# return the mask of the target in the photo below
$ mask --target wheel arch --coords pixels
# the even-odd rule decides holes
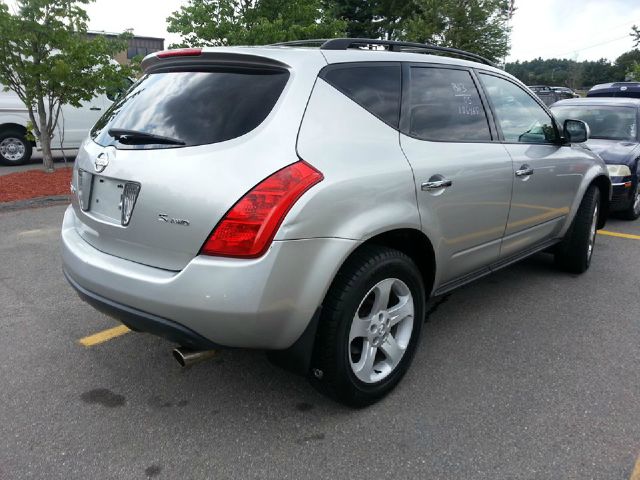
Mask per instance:
[[[23,125],[18,123],[7,122],[7,123],[0,124],[0,134],[5,132],[14,130],[22,132],[26,138],[27,131],[28,133],[27,127]],[[31,140],[27,140],[35,147],[36,146],[35,142]]]
[[[590,187],[595,186],[600,192],[601,205],[597,228],[600,229],[604,227],[608,218],[612,191],[612,186],[605,165],[594,165],[586,172],[582,182],[576,193],[572,204],[569,210],[565,224],[559,234],[560,239],[567,233],[571,226],[584,197]]]
[[[401,251],[412,259],[421,272],[427,297],[431,294],[435,282],[436,264],[436,257],[432,242],[422,231],[411,228],[402,228],[387,231],[374,236],[361,243],[348,258],[360,248],[366,245],[376,245],[383,246]]]
[[[336,275],[340,272],[347,261],[364,247],[374,245],[395,249],[402,252],[413,260],[421,273],[425,288],[425,297],[429,298],[433,289],[436,271],[436,259],[432,241],[421,231],[414,228],[398,228],[379,233],[357,244],[355,248],[344,258],[336,271]],[[310,371],[311,361],[315,345],[322,307],[322,303],[316,311],[305,330],[292,346],[285,350],[273,351],[268,352],[269,359],[278,366],[298,374],[307,375]],[[324,294],[322,302],[323,303],[331,285],[330,284]],[[331,283],[335,280],[335,276]]]

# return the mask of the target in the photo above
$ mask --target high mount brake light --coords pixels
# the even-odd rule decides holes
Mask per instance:
[[[203,246],[200,253],[205,255],[244,258],[255,258],[264,254],[270,245],[283,219],[298,199],[313,186],[323,180],[323,174],[304,161],[299,161],[282,169],[268,177],[243,196],[227,213],[217,225]]]
[[[199,56],[203,53],[201,48],[183,48],[181,49],[166,50],[157,53],[156,56],[159,58],[166,58],[186,56]]]

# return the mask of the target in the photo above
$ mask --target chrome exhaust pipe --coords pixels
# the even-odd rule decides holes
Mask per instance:
[[[187,347],[177,347],[172,352],[173,356],[182,367],[188,367],[200,362],[210,359],[218,355],[219,351],[217,350],[194,350]]]

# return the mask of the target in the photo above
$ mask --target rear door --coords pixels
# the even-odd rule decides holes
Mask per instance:
[[[511,159],[492,131],[485,103],[481,97],[473,73],[468,69],[437,65],[418,64],[405,67],[403,109],[401,124],[401,146],[414,170],[418,202],[423,228],[429,237],[437,240],[435,247],[439,269],[438,285],[442,285],[468,275],[487,270],[489,265],[497,260],[509,210],[512,173]]]
[[[551,116],[529,92],[507,78],[486,72],[479,72],[480,77],[495,116],[495,120],[505,147],[513,162],[512,182],[513,192],[509,218],[501,251],[501,258],[506,258],[530,248],[534,248],[556,236],[564,224],[588,164],[589,155],[569,146],[561,146],[558,130]]]

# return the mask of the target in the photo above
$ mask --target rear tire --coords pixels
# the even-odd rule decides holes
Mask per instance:
[[[425,312],[425,292],[421,273],[411,259],[402,252],[380,246],[365,246],[349,258],[337,275],[327,294],[323,305],[312,359],[310,380],[313,386],[321,392],[342,403],[356,407],[366,406],[380,399],[392,390],[406,373],[413,358],[419,340]]]
[[[593,253],[597,231],[598,218],[600,211],[600,194],[599,190],[596,186],[592,185],[588,189],[584,196],[573,221],[563,240],[558,246],[555,252],[555,259],[557,264],[566,271],[579,274],[584,272],[589,268]]]
[[[32,153],[32,143],[26,139],[24,133],[16,129],[11,129],[0,132],[0,163],[9,166],[22,165],[30,160]]]
[[[621,213],[623,219],[632,221],[638,219],[640,216],[640,178],[638,181],[637,179],[633,197],[629,206],[626,210]]]

